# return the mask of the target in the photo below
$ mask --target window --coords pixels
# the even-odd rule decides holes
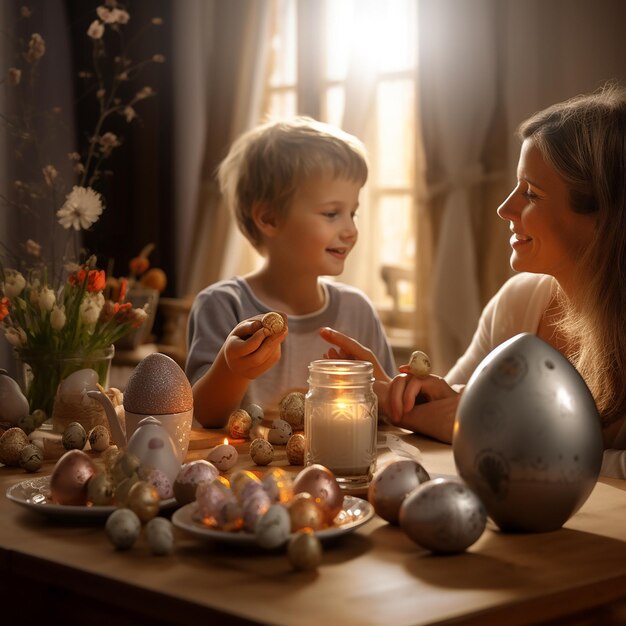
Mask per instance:
[[[381,310],[381,317],[392,305],[381,275],[381,268],[387,265],[413,268],[416,236],[416,119],[417,3],[413,0],[388,0],[384,2],[367,0],[274,0],[272,49],[262,118],[306,114],[341,127],[359,136],[367,146],[370,158],[370,177],[361,195],[359,215],[359,242],[348,261],[341,279],[363,289]],[[400,306],[410,311],[414,306],[413,280],[398,284]]]

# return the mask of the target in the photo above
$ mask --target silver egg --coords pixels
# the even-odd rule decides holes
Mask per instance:
[[[399,517],[400,527],[415,543],[436,553],[451,554],[463,551],[473,544],[482,534],[485,528],[487,516],[483,504],[471,489],[456,479],[438,478],[426,482],[414,489],[404,500],[400,508]]]
[[[592,396],[582,377],[563,355],[535,335],[523,333],[501,344],[482,361],[468,382],[458,406],[453,441],[454,458],[459,474],[481,499],[489,515],[503,531],[544,532],[558,529],[582,506],[595,486],[602,464],[603,442],[599,415]]]

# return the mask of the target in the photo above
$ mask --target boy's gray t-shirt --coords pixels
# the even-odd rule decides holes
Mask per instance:
[[[282,345],[281,360],[257,379],[251,381],[240,406],[256,403],[263,408],[268,417],[277,413],[280,399],[290,391],[307,391],[308,367],[311,361],[321,359],[331,346],[319,336],[319,328],[329,326],[354,338],[373,352],[389,376],[397,374],[393,354],[374,306],[365,294],[358,289],[341,283],[324,280],[322,284],[327,294],[325,306],[319,311],[301,316],[290,315],[288,319],[289,333]],[[188,354],[185,371],[193,385],[211,366],[228,335],[239,322],[271,310],[256,297],[244,279],[237,277],[218,282],[202,290],[196,298],[190,312],[188,330]]]

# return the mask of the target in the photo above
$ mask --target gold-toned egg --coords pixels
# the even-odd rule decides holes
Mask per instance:
[[[143,524],[147,522],[158,514],[160,498],[156,489],[153,485],[144,481],[139,481],[131,487],[126,500],[126,507],[135,512]]]
[[[318,505],[324,512],[328,524],[332,524],[333,520],[342,508],[343,504],[343,494],[334,474],[327,468],[319,464],[314,464],[305,468],[299,473],[294,481],[294,493],[306,492],[310,494]]]
[[[307,493],[296,494],[289,505],[289,511],[292,532],[296,532],[303,529],[319,530],[326,525],[326,521],[325,514],[315,501],[311,495]]]
[[[316,569],[320,565],[322,558],[322,549],[320,541],[313,532],[305,530],[297,533],[289,539],[287,550],[288,560],[295,569],[301,571],[308,571]]]
[[[233,473],[230,478],[230,488],[237,499],[239,499],[244,487],[251,482],[259,485],[261,481],[257,475],[248,470],[238,470]]]
[[[114,492],[114,488],[109,476],[104,472],[99,472],[90,479],[87,485],[87,502],[97,506],[109,505],[113,502]]]
[[[272,502],[278,502],[285,504],[291,501],[293,497],[293,480],[290,473],[278,467],[273,467],[266,472],[262,479],[263,486],[269,497]]]

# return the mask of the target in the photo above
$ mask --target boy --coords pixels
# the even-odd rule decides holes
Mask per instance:
[[[395,374],[393,355],[376,312],[368,298],[359,290],[321,277],[341,275],[345,260],[359,237],[355,221],[360,191],[368,175],[365,148],[358,139],[334,127],[302,116],[290,120],[266,123],[238,138],[217,171],[220,188],[243,234],[265,259],[262,268],[246,276],[221,281],[201,291],[195,299],[189,318],[186,372],[193,386],[195,418],[205,427],[223,427],[233,409],[253,403],[262,406],[267,417],[277,412],[280,399],[290,391],[307,391],[308,363],[324,356],[329,326],[346,333],[368,346],[388,375]],[[284,331],[273,335],[260,321],[265,313],[278,310],[287,322]]]

